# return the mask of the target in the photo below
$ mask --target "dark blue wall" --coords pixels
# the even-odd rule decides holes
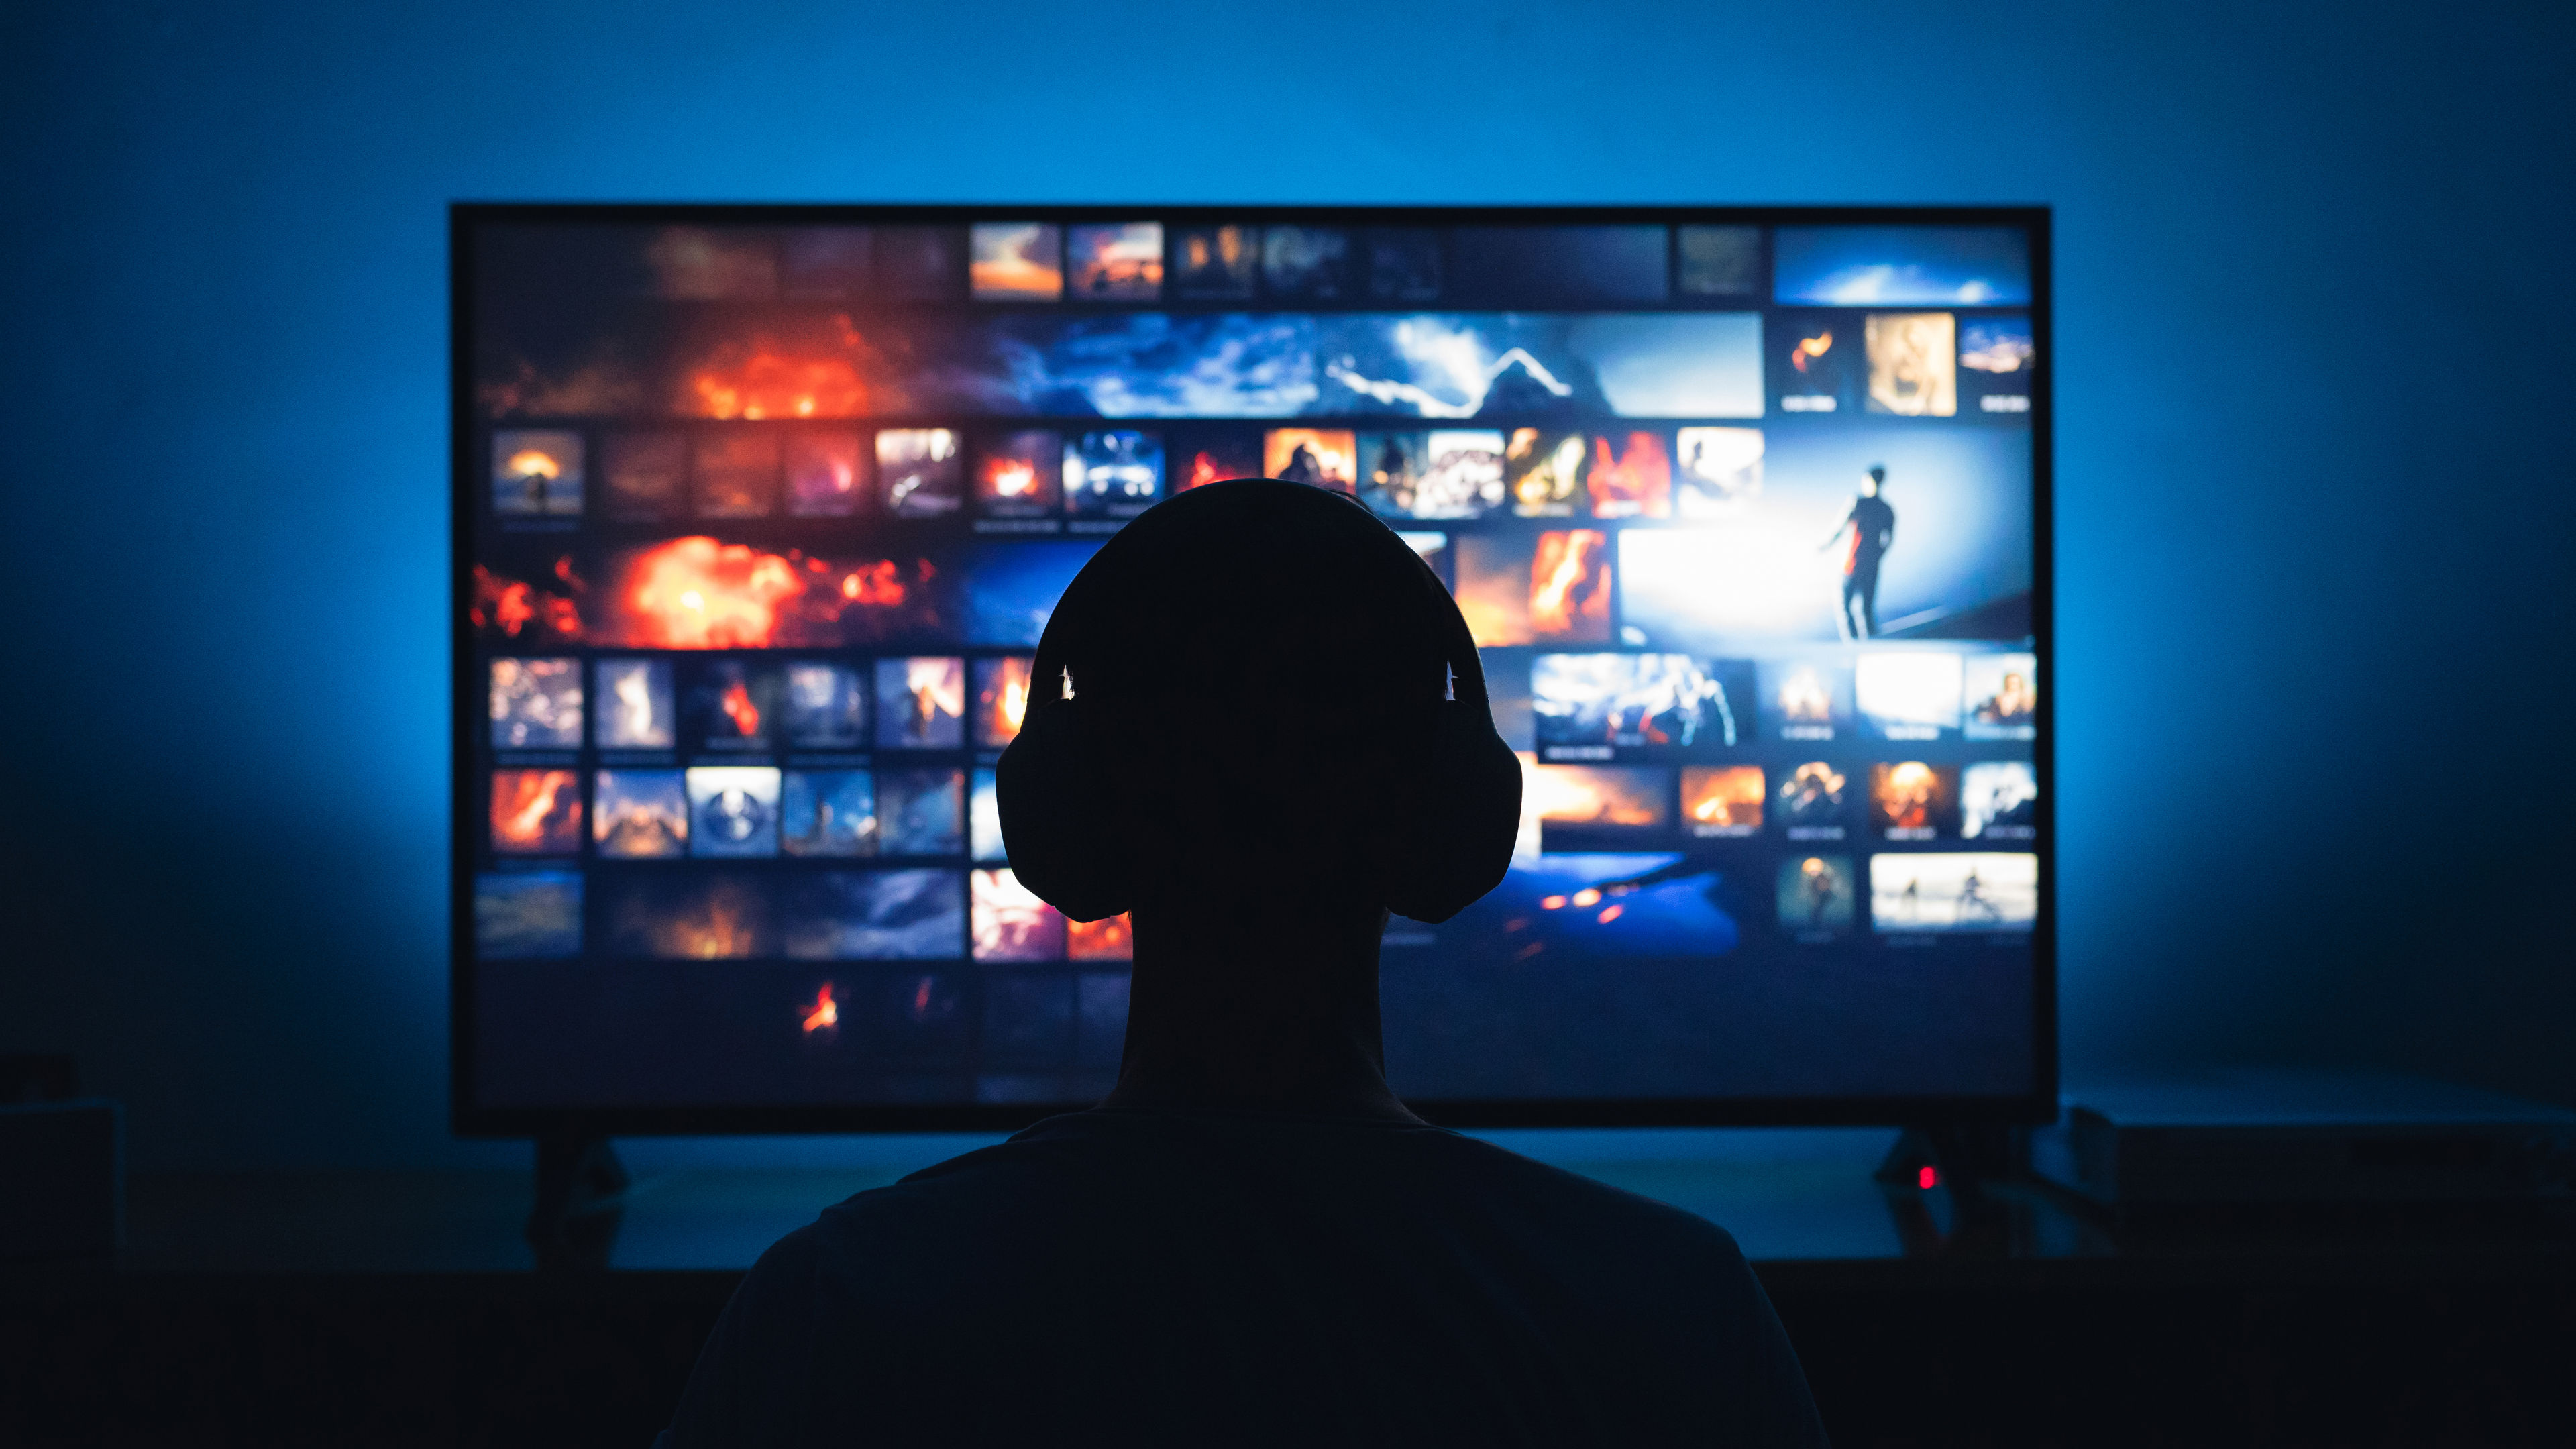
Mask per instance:
[[[1,18],[0,477],[6,477],[6,949],[0,949],[0,1049],[66,1048],[132,1106],[141,1163],[500,1161],[445,1139],[445,205],[451,198],[2052,202],[2058,218],[2064,1041],[2074,1071],[2210,1059],[2391,1064],[2576,1100],[2568,790],[2572,304],[2569,7],[2053,3],[1044,5],[15,5]]]

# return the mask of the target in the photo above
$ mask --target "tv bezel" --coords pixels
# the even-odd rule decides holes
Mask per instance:
[[[2030,321],[2036,355],[2030,385],[2033,562],[2031,619],[2041,717],[2032,759],[2039,786],[2037,904],[2031,937],[2033,1079],[2027,1092],[1990,1095],[1859,1095],[1657,1098],[1407,1099],[1423,1118],[1450,1128],[2036,1124],[2058,1115],[2053,556],[2053,349],[2051,208],[2044,205],[1467,205],[1463,206],[939,203],[933,204],[603,203],[454,202],[449,208],[452,736],[450,942],[451,1128],[469,1138],[964,1132],[1008,1132],[1090,1102],[495,1107],[475,1101],[474,843],[463,823],[476,818],[477,732],[484,720],[474,637],[468,625],[480,482],[473,368],[473,232],[486,225],[544,223],[729,225],[950,224],[1003,219],[1066,222],[1158,219],[1164,222],[1393,226],[1646,224],[2007,226],[2025,229],[2030,242]]]

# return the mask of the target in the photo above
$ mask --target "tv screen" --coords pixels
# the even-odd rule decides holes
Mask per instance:
[[[455,1095],[460,1130],[524,1133],[572,1118],[618,1132],[1002,1126],[1096,1100],[1115,1079],[1129,988],[1127,922],[1069,923],[1016,881],[994,807],[993,765],[1019,726],[1033,647],[1061,590],[1107,536],[1165,497],[1221,479],[1269,476],[1354,495],[1448,582],[1482,649],[1498,726],[1525,762],[1525,814],[1508,878],[1450,922],[1390,921],[1381,952],[1387,1066],[1395,1089],[1432,1119],[1463,1123],[1911,1120],[2042,1111],[2053,1096],[2046,212],[2028,209],[1337,209],[460,206],[454,210]]]

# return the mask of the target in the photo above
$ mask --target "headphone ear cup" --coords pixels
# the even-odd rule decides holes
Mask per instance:
[[[1133,905],[1128,851],[1121,840],[1104,773],[1083,739],[1083,721],[1068,702],[1028,710],[1021,729],[996,766],[996,794],[1005,850],[1018,881],[1072,921],[1091,922],[1122,914]]]
[[[1445,921],[1498,885],[1508,870],[1520,823],[1523,777],[1519,761],[1494,728],[1488,711],[1478,703],[1456,700],[1443,703],[1421,780],[1417,821],[1409,850],[1381,883],[1390,911],[1427,924]]]

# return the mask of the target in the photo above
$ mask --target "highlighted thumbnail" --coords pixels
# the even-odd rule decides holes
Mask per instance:
[[[686,771],[686,786],[690,807],[690,853],[702,857],[765,857],[779,853],[780,772],[773,767],[697,767]]]
[[[488,697],[492,746],[497,749],[537,749],[579,747],[583,732],[583,695],[578,659],[504,659],[490,661]]]
[[[1852,859],[1837,855],[1807,855],[1783,860],[1778,869],[1776,902],[1781,928],[1807,938],[1828,936],[1850,930],[1855,918],[1858,892]]]
[[[2036,837],[2038,789],[2033,765],[2025,761],[2001,761],[1968,765],[1962,776],[1962,837],[1970,839],[2001,840],[2028,840]]]
[[[2037,898],[2037,855],[2024,853],[1909,853],[1872,855],[1869,862],[1873,926],[1882,933],[2027,932],[2035,925]]]
[[[1681,776],[1681,805],[1685,828],[1691,835],[1703,838],[1743,837],[1757,834],[1763,826],[1767,790],[1763,772],[1758,766],[1684,767]]]
[[[1873,765],[1871,772],[1872,827],[1888,840],[1925,841],[1955,832],[1958,824],[1958,772],[1954,767],[1926,765],[1920,761]]]

